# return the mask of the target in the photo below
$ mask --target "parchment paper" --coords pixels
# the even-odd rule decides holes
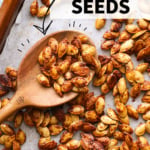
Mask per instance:
[[[31,17],[29,11],[30,4],[31,2],[30,0],[26,0],[20,13],[18,18],[12,28],[10,34],[8,38],[2,54],[0,56],[0,73],[4,73],[6,66],[11,66],[17,68],[18,68],[20,62],[30,47],[36,42],[44,36],[43,34],[33,27],[33,25],[42,25],[42,19],[39,19],[35,17]],[[103,51],[100,50],[100,44],[103,40],[102,36],[104,32],[110,28],[111,20],[107,20],[105,27],[101,30],[97,31],[94,26],[95,20],[63,20],[59,19],[61,20],[53,20],[53,22],[47,33],[48,34],[56,31],[72,29],[82,31],[84,32],[91,37],[95,43],[99,54],[109,55],[109,52]],[[39,136],[36,132],[36,129],[27,126],[23,123],[21,126],[21,128],[26,134],[27,139],[25,144],[22,146],[22,150],[38,150],[37,143],[38,145]],[[111,107],[115,109],[114,103],[114,99],[112,95],[112,91],[110,93],[106,95],[106,105],[105,110],[109,107]],[[127,103],[132,105],[136,108],[141,103],[141,99],[143,95],[143,92],[136,100],[134,103],[131,98]],[[133,128],[134,129],[140,122],[144,122],[144,121],[140,115],[140,120],[136,121],[130,118],[130,123]],[[96,88],[91,85],[90,86],[90,91],[94,91],[95,95],[100,95],[100,87]],[[132,56],[135,66],[140,62],[137,62],[134,56]],[[59,136],[53,137],[51,138],[57,141],[59,140]],[[145,79],[150,80],[149,76],[145,73]],[[47,17],[46,22],[49,23],[51,17]],[[79,133],[76,133],[74,138],[79,138]],[[145,135],[150,142],[150,135],[146,134]],[[12,94],[13,93],[11,93],[7,96],[11,98]],[[4,147],[0,145],[0,150]],[[129,83],[128,86],[130,88]],[[134,137],[137,137],[134,135],[133,133]]]

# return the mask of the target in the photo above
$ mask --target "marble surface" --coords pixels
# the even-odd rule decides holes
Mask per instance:
[[[42,19],[39,19],[35,17],[31,17],[29,13],[30,2],[32,2],[30,0],[26,0],[16,21],[11,30],[10,34],[8,38],[2,54],[0,56],[0,73],[4,73],[5,67],[7,66],[11,66],[16,68],[17,69],[20,63],[20,62],[30,47],[40,39],[44,36],[43,34],[33,27],[33,25],[42,25]],[[99,54],[102,54],[109,55],[109,52],[103,51],[100,50],[100,44],[103,40],[102,36],[105,31],[109,29],[111,21],[109,19],[107,22],[105,27],[101,31],[97,31],[94,27],[94,20],[64,20],[61,19],[57,20],[53,20],[53,22],[47,33],[48,34],[56,31],[72,29],[82,31],[84,32],[91,37],[94,41],[96,45]],[[39,135],[36,133],[36,129],[27,126],[23,123],[20,128],[25,131],[27,138],[26,143],[22,146],[22,150],[38,150],[37,144],[39,139]],[[115,108],[114,105],[112,93],[110,92],[106,97],[106,105],[105,110],[109,107]],[[132,104],[135,108],[141,103],[141,99],[143,95],[143,92],[140,97],[137,98],[135,102],[134,103],[130,97],[128,104]],[[131,125],[133,129],[141,122],[145,122],[141,119],[140,115],[140,120],[136,121],[130,118]],[[100,95],[100,91],[99,87],[97,88],[96,88],[91,85],[90,86],[90,91],[94,91],[95,95]],[[138,63],[133,55],[132,59],[133,59],[135,65],[139,64]],[[49,23],[51,17],[47,17],[46,22],[47,23]],[[59,140],[59,136],[55,136],[57,137],[52,137],[52,139]],[[74,138],[79,138],[79,133],[76,133]],[[148,138],[149,142],[150,140],[150,136],[147,134],[144,135]],[[147,74],[145,74],[145,78],[149,80],[150,79]],[[10,93],[6,96],[11,97],[14,93]],[[0,150],[4,147],[0,145]],[[129,84],[128,87],[130,87]],[[74,23],[74,28],[73,26]]]

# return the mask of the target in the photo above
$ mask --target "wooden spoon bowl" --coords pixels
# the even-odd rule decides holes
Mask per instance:
[[[58,95],[54,90],[53,88],[46,88],[42,86],[37,82],[36,77],[40,72],[40,66],[38,63],[38,57],[40,53],[44,46],[46,46],[50,37],[56,38],[59,42],[65,38],[66,38],[70,41],[76,36],[77,36],[81,34],[84,34],[78,31],[59,31],[61,32],[56,32],[48,35],[43,38],[34,45],[28,52],[23,59],[20,65],[18,70],[17,83],[17,90],[15,94],[11,100],[9,104],[0,110],[0,122],[4,121],[8,116],[14,112],[19,109],[27,106],[44,107],[51,107],[55,106],[60,105],[69,101],[76,97],[79,94],[72,92],[67,93],[62,97],[58,96]],[[89,37],[88,43],[91,45],[95,46],[91,39]]]

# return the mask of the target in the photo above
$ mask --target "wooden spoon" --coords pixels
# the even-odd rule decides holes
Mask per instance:
[[[63,40],[65,37],[70,41],[76,36],[77,36],[84,33],[82,33],[77,31],[62,31],[54,33],[53,33],[47,36],[46,36],[36,43],[27,53],[22,61],[18,70],[17,83],[17,90],[10,102],[5,107],[0,110],[0,122],[4,121],[10,115],[14,112],[19,109],[27,106],[44,107],[51,107],[59,105],[65,103],[74,98],[79,94],[72,92],[70,92],[61,97],[57,95],[53,88],[46,88],[42,86],[37,82],[36,77],[40,72],[40,67],[37,60],[40,53],[43,47],[46,46],[50,37],[54,37],[55,38],[59,41]],[[95,46],[91,39],[89,37],[88,43],[94,46]]]

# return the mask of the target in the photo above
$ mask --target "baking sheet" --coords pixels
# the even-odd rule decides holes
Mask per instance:
[[[0,56],[0,73],[4,73],[4,71],[7,66],[11,66],[17,68],[18,68],[20,62],[30,47],[36,42],[44,36],[43,34],[33,27],[33,25],[42,25],[42,19],[39,19],[35,17],[31,17],[29,13],[30,2],[32,2],[30,0],[26,0],[20,13],[15,24],[13,26],[11,30],[10,34],[8,38],[2,54]],[[103,40],[102,36],[105,31],[110,29],[109,28],[111,23],[111,20],[107,20],[105,27],[102,30],[98,31],[94,28],[94,21],[96,20],[63,20],[59,19],[61,20],[53,20],[53,22],[47,33],[48,34],[56,31],[65,30],[73,30],[71,29],[82,31],[84,32],[91,37],[95,43],[96,46],[99,54],[109,55],[109,52],[103,51],[100,50],[100,44]],[[25,131],[27,138],[26,143],[22,146],[22,150],[38,150],[37,143],[38,145],[39,136],[36,132],[36,129],[27,126],[23,123],[21,126],[21,130]],[[111,107],[115,109],[114,103],[114,99],[111,92],[110,93],[106,95],[106,105],[105,110],[109,107]],[[143,95],[143,92],[136,100],[134,103],[131,98],[127,103],[132,105],[136,108],[141,103],[141,99]],[[136,121],[130,118],[130,122],[133,129],[141,122],[145,122],[144,121],[140,115],[140,120]],[[90,91],[94,91],[95,95],[100,95],[100,87],[96,88],[91,85],[90,86]],[[136,57],[132,56],[132,59],[135,65],[135,67],[138,63],[135,58]],[[53,137],[51,138],[57,141],[59,140],[59,136]],[[150,80],[149,76],[145,73],[145,79]],[[146,134],[145,135],[147,138],[149,142],[150,140],[150,135]],[[49,23],[51,17],[47,17],[46,22],[47,23]],[[75,138],[79,138],[79,133],[75,133]],[[12,94],[13,93],[9,93],[7,96],[11,98]],[[0,145],[0,150],[4,147]],[[130,87],[129,85],[128,83],[128,87]],[[134,137],[135,139],[135,135],[133,135]]]

